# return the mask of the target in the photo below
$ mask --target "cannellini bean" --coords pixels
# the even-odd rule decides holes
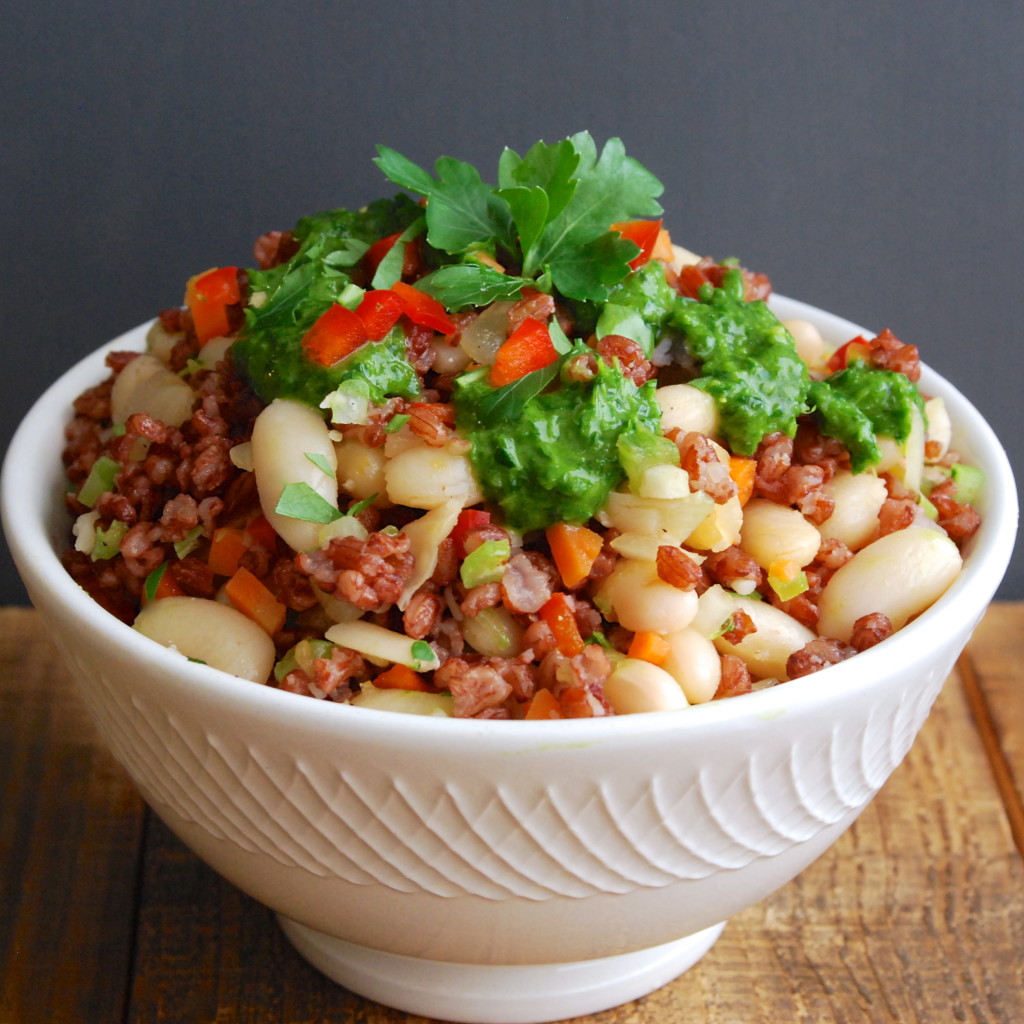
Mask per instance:
[[[673,254],[673,258],[670,265],[678,273],[683,266],[699,264],[701,258],[699,255],[672,242],[671,247]]]
[[[275,530],[294,551],[315,550],[319,545],[319,523],[280,514],[275,509],[286,486],[293,484],[306,484],[331,506],[337,508],[336,454],[325,421],[317,411],[302,403],[287,399],[276,399],[259,414],[254,424],[252,436],[252,454],[256,483],[263,512]],[[308,456],[325,460],[331,471],[329,475]]]
[[[410,540],[410,549],[414,559],[414,567],[397,603],[400,610],[405,610],[414,594],[433,573],[436,567],[441,543],[454,529],[462,506],[460,501],[447,501],[405,526],[402,531]]]
[[[350,701],[352,705],[375,710],[392,711],[438,717],[454,717],[454,700],[450,693],[429,693],[418,691],[378,688],[369,683],[363,682],[359,691]]]
[[[801,319],[791,319],[782,321],[783,326],[787,329],[793,338],[798,355],[809,367],[816,368],[821,366],[825,360],[826,350],[824,341],[817,327],[809,321]]]
[[[384,470],[385,466],[385,455],[381,448],[372,448],[353,438],[334,443],[337,462],[337,475],[339,487],[348,494],[362,501],[375,495],[383,496],[386,490]]]
[[[407,449],[388,461],[384,469],[387,494],[391,501],[418,509],[434,509],[450,501],[457,501],[462,508],[476,504],[483,498],[468,458],[464,455],[450,452],[445,449],[421,444]]]
[[[847,471],[839,471],[825,487],[825,492],[833,498],[835,503],[831,516],[817,528],[823,538],[833,538],[842,542],[853,551],[858,550],[874,537],[879,527],[878,514],[887,497],[887,488],[881,478],[869,473],[853,474]]]
[[[177,342],[184,337],[184,331],[171,332],[166,329],[161,321],[157,318],[146,333],[146,351],[159,359],[165,364],[169,364],[172,351]]]
[[[723,503],[714,505],[710,515],[686,538],[686,545],[700,551],[710,551],[717,552],[738,543],[744,518],[744,510],[737,495]]]
[[[803,647],[815,637],[814,633],[791,616],[766,602],[756,600],[736,598],[737,606],[747,612],[755,626],[755,631],[749,634],[736,644],[731,643],[719,635],[713,642],[720,653],[731,653],[740,657],[754,675],[763,678],[787,679],[786,664],[789,655]]]
[[[810,563],[816,555],[821,543],[821,535],[816,527],[797,510],[765,499],[751,499],[744,508],[739,546],[763,568],[767,570],[772,563],[782,561],[795,563],[802,567]]]
[[[148,353],[142,353],[132,360],[121,370],[114,382],[111,394],[111,415],[114,423],[125,423],[133,413],[144,413],[172,427],[178,427],[191,416],[196,395],[183,379],[168,369],[160,359]]]
[[[173,596],[149,602],[135,619],[134,629],[165,646],[174,648],[187,657],[201,661],[215,668],[255,682],[265,682],[273,668],[276,655],[275,646],[269,635],[253,621],[231,606],[208,599],[184,596]]]
[[[689,384],[672,384],[658,388],[655,392],[655,397],[661,409],[662,431],[667,433],[671,428],[677,428],[685,432],[696,431],[712,437],[717,432],[719,421],[718,407],[713,397],[707,393]]]
[[[660,579],[654,561],[621,559],[610,575],[603,581],[599,593],[599,603],[610,606],[612,615],[624,628],[635,631],[644,630],[666,633],[685,628],[692,620],[697,610],[697,596],[695,591],[684,591]]]
[[[932,445],[932,452],[926,456],[926,461],[932,463],[937,462],[943,458],[947,452],[951,443],[952,435],[952,422],[942,396],[937,396],[925,402],[926,436],[926,442]]]
[[[819,604],[818,633],[848,642],[855,620],[867,614],[877,612],[887,615],[896,630],[927,608],[942,595],[961,571],[962,560],[955,543],[941,531],[924,526],[912,526],[879,538],[863,548],[833,574],[823,591]]]
[[[460,346],[453,346],[443,340],[431,342],[430,348],[433,354],[431,369],[435,372],[441,374],[455,373],[464,370],[470,361],[470,355]]]
[[[669,655],[661,665],[662,669],[671,675],[682,689],[690,704],[701,703],[711,700],[717,690],[721,677],[721,662],[720,657],[712,641],[691,627],[669,634],[666,638],[670,647]]]
[[[426,671],[438,668],[440,663],[436,655],[425,643],[412,640],[407,636],[365,620],[338,623],[325,632],[326,639],[340,646],[349,648],[362,654],[370,660],[381,664],[392,663],[402,664],[416,671]]]
[[[653,711],[676,710],[688,707],[688,701],[679,684],[667,671],[649,662],[632,658],[625,658],[618,662],[603,686],[604,694],[617,714],[626,714]]]
[[[901,443],[889,437],[877,436],[877,442],[883,458],[873,467],[876,473],[889,472],[909,489],[913,491],[920,491],[925,459],[925,429],[924,420],[917,407],[912,407],[912,426],[907,438]]]
[[[604,526],[611,526],[623,533],[664,536],[670,539],[664,542],[678,545],[711,514],[716,507],[713,501],[703,492],[698,491],[679,498],[648,498],[626,492],[614,491],[609,494],[604,507],[597,515]]]

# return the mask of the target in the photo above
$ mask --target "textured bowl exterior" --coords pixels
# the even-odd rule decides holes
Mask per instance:
[[[237,680],[158,647],[103,612],[62,573],[55,556],[66,528],[60,509],[60,433],[71,398],[102,374],[102,352],[72,370],[40,400],[13,443],[3,472],[3,514],[8,540],[34,603],[48,623],[107,744],[150,803],[184,841],[227,879],[288,918],[343,940],[390,953],[466,964],[535,964],[585,960],[648,948],[707,928],[765,897],[818,857],[857,816],[904,757],[1006,568],[1016,527],[1015,489],[1004,453],[982,419],[955,390],[932,373],[922,382],[928,392],[944,394],[957,428],[957,447],[986,470],[985,520],[960,578],[934,608],[882,645],[826,672],[748,696],[674,712],[577,722],[481,722],[423,718],[322,703]],[[779,315],[811,318],[837,344],[859,329],[791,300],[778,300]],[[106,348],[139,344],[142,328]]]

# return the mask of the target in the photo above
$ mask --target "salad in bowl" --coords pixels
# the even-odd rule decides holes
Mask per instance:
[[[182,305],[163,311],[147,332],[144,350],[109,353],[109,377],[77,398],[64,452],[74,528],[63,564],[97,602],[153,640],[241,677],[319,700],[445,716],[512,719],[578,718],[671,709],[739,695],[827,667],[879,643],[932,604],[959,574],[962,548],[981,523],[972,505],[982,477],[951,448],[952,424],[942,398],[921,392],[918,350],[887,331],[828,346],[813,323],[773,313],[768,277],[677,245],[659,218],[661,183],[612,139],[601,149],[583,132],[558,143],[502,153],[493,187],[470,164],[442,157],[431,173],[383,145],[375,162],[400,193],[357,210],[333,209],[257,239],[253,267],[217,266],[188,280]]]

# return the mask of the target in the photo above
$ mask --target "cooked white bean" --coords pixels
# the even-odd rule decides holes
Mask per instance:
[[[159,359],[165,364],[169,364],[172,351],[174,347],[185,335],[184,331],[171,332],[166,329],[161,321],[157,318],[148,330],[146,336],[146,351]]]
[[[661,409],[662,431],[666,433],[674,427],[686,432],[695,431],[711,436],[717,433],[719,422],[718,406],[713,397],[707,393],[689,384],[672,384],[658,388],[655,392],[655,397]]]
[[[960,572],[962,560],[956,545],[944,532],[927,527],[912,526],[882,537],[863,548],[833,574],[823,591],[819,604],[819,634],[849,641],[854,621],[867,614],[878,612],[887,615],[896,630],[928,607],[943,594]]]
[[[397,603],[400,610],[405,610],[414,594],[433,573],[436,567],[441,543],[453,530],[462,507],[459,501],[447,501],[405,526],[402,531],[410,540],[410,551],[414,559],[413,571],[408,579]]]
[[[688,706],[687,698],[678,682],[665,670],[649,662],[632,658],[626,658],[619,661],[604,684],[604,694],[617,714],[641,713],[651,711],[677,710]]]
[[[385,454],[381,448],[372,448],[353,438],[334,443],[337,462],[337,478],[339,487],[348,494],[360,500],[366,499],[375,495],[384,496],[386,489],[384,470],[385,466]]]
[[[718,552],[737,543],[739,539],[744,517],[744,510],[737,495],[723,503],[714,505],[710,515],[686,538],[686,545],[700,551]]]
[[[658,576],[656,563],[644,560],[621,559],[612,572],[602,583],[599,593],[599,602],[610,607],[612,617],[628,630],[648,630],[661,633],[667,633],[685,628],[693,619],[697,610],[697,596],[695,591],[684,591],[664,581]]]
[[[430,693],[409,690],[378,688],[369,683],[364,682],[350,703],[356,706],[376,710],[400,712],[437,717],[454,717],[454,700],[450,693]]]
[[[950,447],[952,436],[952,422],[942,396],[937,396],[928,400],[925,404],[926,434],[926,443],[932,447],[930,453],[926,453],[926,462],[932,463],[937,462],[944,457]]]
[[[212,600],[186,596],[173,596],[149,602],[135,619],[134,628],[144,635],[165,646],[174,648],[184,655],[231,674],[256,682],[265,682],[273,667],[276,655],[275,646],[268,634],[253,621],[231,606]]]
[[[432,509],[454,500],[464,507],[479,503],[483,497],[468,458],[464,455],[450,452],[445,449],[421,444],[407,449],[388,461],[384,470],[388,498],[393,502],[421,509]]]
[[[763,568],[768,569],[772,562],[782,561],[795,563],[802,567],[810,563],[817,553],[821,542],[821,535],[816,527],[797,510],[765,499],[750,499],[744,509],[739,546]]]
[[[183,379],[168,369],[160,359],[148,353],[142,353],[130,361],[115,378],[111,394],[111,416],[114,423],[125,423],[133,413],[144,413],[170,426],[178,427],[190,417],[196,397],[195,393]]]
[[[678,273],[683,266],[699,264],[701,258],[699,255],[676,244],[672,243],[673,258],[670,265]]]
[[[435,373],[446,374],[460,372],[466,368],[470,361],[470,356],[461,346],[449,344],[443,340],[431,342],[430,348],[433,354],[431,368]]]
[[[825,492],[833,498],[835,503],[831,516],[818,527],[821,537],[838,539],[854,552],[862,547],[876,535],[879,525],[878,516],[881,508],[887,497],[887,489],[882,479],[870,473],[853,474],[847,471],[839,471],[824,488]]]
[[[816,326],[809,321],[801,319],[791,319],[782,321],[783,326],[787,329],[793,338],[798,355],[808,366],[813,368],[820,367],[825,359],[825,345],[822,337]]]
[[[786,664],[789,655],[803,647],[816,636],[813,632],[785,612],[763,601],[736,598],[737,606],[747,612],[755,626],[755,631],[749,634],[736,644],[731,643],[720,636],[713,641],[720,653],[730,653],[739,656],[756,677],[787,679]]]
[[[315,550],[319,545],[319,523],[280,514],[275,509],[287,485],[306,484],[331,506],[337,508],[336,456],[326,423],[319,413],[305,404],[287,399],[276,399],[261,411],[254,424],[252,436],[252,453],[256,483],[263,512],[275,530],[294,551]],[[330,474],[318,465],[313,459],[326,461]]]
[[[424,643],[421,652],[420,641],[413,641],[407,636],[365,620],[337,623],[325,632],[326,639],[340,646],[349,648],[380,664],[393,663],[402,664],[416,671],[425,671],[435,669],[441,664],[429,646]]]
[[[711,700],[717,690],[721,676],[721,659],[712,641],[691,627],[666,635],[670,648],[669,655],[660,667],[674,678],[682,689],[690,704],[701,703]]]
[[[667,537],[666,543],[678,545],[711,514],[716,507],[713,501],[703,492],[694,492],[684,497],[667,499],[642,497],[628,492],[614,491],[608,495],[604,508],[597,516],[603,525],[613,527],[621,533]]]

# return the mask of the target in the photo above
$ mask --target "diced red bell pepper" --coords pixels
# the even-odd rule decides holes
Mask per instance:
[[[363,257],[363,265],[368,276],[372,279],[381,262],[401,236],[401,232],[397,232],[379,240],[371,245]],[[404,243],[405,250],[403,256],[402,277],[411,277],[415,275],[420,266],[418,239],[413,239]]]
[[[662,226],[662,220],[651,221],[647,220],[636,220],[627,222],[622,222],[611,225],[612,229],[628,240],[639,246],[640,252],[629,264],[630,268],[634,270],[648,262],[652,257]]]
[[[584,641],[577,625],[573,608],[567,595],[556,591],[540,610],[540,616],[547,624],[555,639],[558,650],[567,657],[572,657],[581,653],[584,648]]]
[[[213,339],[230,333],[231,327],[228,308],[241,302],[237,266],[212,269],[189,279],[186,286],[185,302],[191,312],[194,326],[200,346]]]
[[[308,330],[302,340],[302,347],[309,358],[324,366],[332,366],[362,346],[368,339],[366,327],[357,313],[335,302]]]
[[[428,327],[446,336],[455,332],[455,325],[442,304],[432,297],[408,284],[398,280],[392,287],[392,291],[397,294],[403,305],[403,311],[414,323]]]
[[[487,525],[491,522],[491,513],[485,510],[473,509],[464,509],[459,514],[451,535],[455,546],[456,553],[460,559],[466,558],[465,541],[468,533],[475,528]]]
[[[386,336],[404,312],[404,306],[401,299],[393,290],[387,289],[369,290],[365,295],[356,312],[364,324],[369,341],[379,341]]]
[[[489,377],[492,386],[501,387],[550,364],[557,360],[558,354],[551,339],[547,325],[532,317],[526,317],[498,349]]]
[[[864,337],[859,336],[837,348],[828,361],[827,367],[830,372],[836,372],[847,367],[852,360],[868,360],[873,349],[870,344]]]

